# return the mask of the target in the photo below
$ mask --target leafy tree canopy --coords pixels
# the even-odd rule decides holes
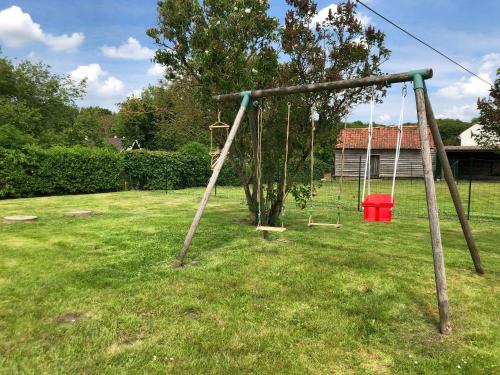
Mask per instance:
[[[130,97],[119,105],[119,111],[115,131],[124,138],[127,147],[137,139],[143,148],[155,150],[176,150],[184,144],[194,141],[204,143],[208,142],[207,128],[206,124],[209,120],[206,113],[199,106],[196,101],[197,90],[182,80],[179,80],[171,84],[161,84],[157,86],[151,86],[142,92],[141,97]]]
[[[24,61],[14,64],[6,58],[0,56],[0,126],[8,124],[13,127],[30,142],[35,142],[45,146],[64,143],[64,130],[72,124],[78,113],[75,101],[83,95],[85,82],[78,84],[72,81],[67,77],[57,75],[50,72],[50,67],[41,63],[33,63],[29,61]]]
[[[115,115],[108,109],[97,107],[87,107],[80,109],[72,125],[65,130],[64,138],[67,144],[75,145],[104,146],[106,138],[112,137],[112,129],[115,117]]]
[[[205,112],[215,114],[216,104],[209,99],[214,94],[278,86],[362,77],[381,73],[380,66],[391,53],[385,46],[385,34],[369,25],[363,25],[356,14],[356,5],[349,1],[339,4],[321,23],[314,23],[318,5],[313,0],[288,0],[284,26],[279,25],[278,20],[268,15],[268,0],[164,0],[158,2],[158,25],[147,32],[159,46],[154,60],[164,65],[169,79],[173,80],[181,78],[195,88],[199,105],[205,106]],[[369,87],[339,92],[332,92],[271,98],[253,104],[264,109],[264,130],[262,142],[263,178],[265,190],[261,207],[265,207],[264,221],[275,222],[285,199],[282,193],[287,103],[292,106],[290,140],[290,169],[288,191],[296,184],[298,175],[310,153],[310,116],[313,111],[317,114],[316,141],[318,147],[333,147],[340,120],[354,104],[365,100],[372,91]],[[250,110],[249,117],[234,143],[229,158],[243,185],[250,213],[255,217],[257,204],[255,174],[256,144],[255,110]],[[240,103],[225,103],[218,106],[227,114],[224,118],[228,123]],[[383,88],[377,88],[377,100],[384,94]]]
[[[460,145],[460,140],[458,137],[461,133],[470,127],[472,123],[463,121],[456,119],[437,119],[436,121],[438,125],[443,141],[444,145]]]
[[[491,88],[489,98],[478,99],[478,107],[480,114],[478,122],[483,125],[482,131],[475,137],[476,141],[481,145],[487,148],[493,148],[500,149],[500,67],[497,71],[497,75],[494,86]]]

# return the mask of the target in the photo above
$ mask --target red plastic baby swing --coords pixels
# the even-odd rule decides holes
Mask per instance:
[[[395,204],[395,200],[394,196],[398,162],[399,160],[403,131],[404,103],[407,91],[404,84],[402,91],[401,109],[399,118],[394,167],[393,174],[391,194],[370,194],[370,178],[371,172],[370,168],[373,125],[374,93],[373,90],[370,105],[370,119],[368,127],[368,142],[364,173],[363,190],[363,196],[362,205],[364,209],[364,220],[367,222],[390,222],[392,219],[392,212]],[[365,199],[365,190],[368,186],[368,194]]]

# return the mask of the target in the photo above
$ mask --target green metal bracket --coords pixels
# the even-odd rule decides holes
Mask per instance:
[[[241,106],[247,108],[249,104],[251,101],[251,91],[243,91],[239,94],[243,97],[241,104]]]
[[[426,69],[420,69],[418,70],[410,71],[409,74],[412,77],[414,86],[414,90],[417,89],[421,89],[425,90],[425,84],[424,80],[431,77],[428,76],[428,70]]]

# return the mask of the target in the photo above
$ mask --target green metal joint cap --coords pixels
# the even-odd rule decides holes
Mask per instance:
[[[239,94],[243,97],[241,104],[241,106],[247,108],[250,102],[251,96],[251,91],[243,91]]]
[[[433,74],[433,73],[432,69],[420,69],[418,70],[410,71],[409,74],[412,79],[413,79],[414,89],[421,89],[425,90],[425,85],[424,80],[427,79],[432,78]]]

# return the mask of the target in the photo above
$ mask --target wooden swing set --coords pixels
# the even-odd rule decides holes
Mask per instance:
[[[247,109],[252,105],[252,100],[259,98],[325,91],[334,91],[398,83],[412,82],[415,95],[422,160],[434,269],[439,315],[439,324],[440,332],[444,334],[451,332],[449,307],[442,242],[432,164],[431,151],[428,135],[429,126],[436,147],[443,171],[461,226],[475,269],[479,275],[484,273],[480,258],[460,197],[433,112],[429,97],[426,89],[425,80],[432,78],[432,69],[422,69],[408,72],[320,83],[241,92],[214,96],[215,101],[232,101],[241,100],[241,105],[230,130],[223,148],[218,154],[212,174],[181,249],[174,265],[178,267],[182,265],[218,177]],[[285,231],[283,224],[281,228],[258,226],[259,231]],[[288,139],[290,119],[290,105],[288,111],[286,162],[288,158]],[[262,135],[262,117],[260,114],[259,131]],[[261,154],[259,153],[257,162],[260,163]],[[285,161],[285,174],[287,166]],[[393,198],[394,189],[391,194]]]

